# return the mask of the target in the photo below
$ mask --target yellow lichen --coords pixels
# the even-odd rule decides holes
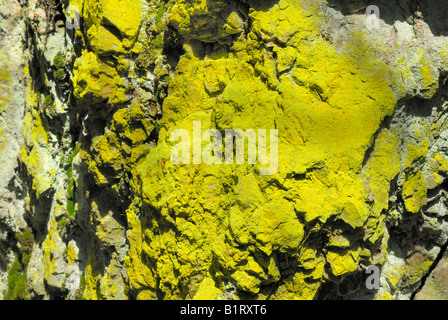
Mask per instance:
[[[422,205],[426,204],[427,189],[425,177],[421,170],[413,173],[408,177],[404,183],[402,193],[406,210],[412,213],[417,213],[422,206]]]
[[[65,281],[64,277],[61,277],[60,274],[64,268],[64,260],[66,256],[66,247],[60,236],[57,231],[56,225],[56,221],[51,218],[48,234],[45,240],[42,244],[43,260],[43,265],[44,269],[43,273],[44,279],[48,285],[56,287],[60,287]]]
[[[389,130],[385,129],[380,132],[375,143],[375,148],[368,162],[363,171],[363,175],[366,182],[366,193],[368,193],[369,200],[373,202],[372,212],[377,216],[381,215],[382,210],[388,208],[390,181],[400,172],[401,166],[400,141],[398,133],[393,129]]]
[[[438,75],[437,71],[433,69],[430,64],[424,56],[421,61],[421,66],[420,71],[422,79],[422,83],[423,87],[422,89],[423,93],[422,92],[423,97],[427,98],[431,98],[436,92],[438,88]]]
[[[409,142],[405,149],[404,168],[408,168],[412,166],[413,162],[426,156],[428,149],[429,142],[428,139],[425,139],[419,143],[414,141],[414,140],[409,141]]]
[[[448,170],[448,159],[446,159],[438,152],[431,155],[425,174],[427,186],[428,189],[432,189],[440,185],[443,181],[443,176]]]
[[[89,105],[93,105],[98,103],[105,102],[112,106],[123,102],[126,100],[123,83],[117,72],[114,68],[100,60],[93,52],[85,52],[82,56],[75,61],[73,83],[75,88],[74,93],[75,97],[84,103]]]
[[[236,5],[233,3],[216,2],[204,0],[196,1],[188,1],[182,0],[177,2],[170,12],[169,18],[170,22],[175,28],[179,29],[182,35],[197,39],[211,41],[216,40],[240,33],[243,27],[243,21]],[[215,13],[223,10],[225,14],[218,16]],[[215,25],[211,29],[210,25]]]
[[[327,255],[327,260],[331,267],[332,273],[337,276],[350,272],[357,270],[359,259],[359,250],[356,251],[352,250],[345,250],[342,252],[334,252],[330,251]]]
[[[271,297],[282,299],[312,299],[320,285],[316,280],[321,279],[326,262],[337,276],[356,271],[361,250],[366,258],[370,254],[344,242],[346,254],[328,252],[327,260],[314,248],[301,244],[306,238],[304,230],[306,225],[318,222],[323,225],[330,219],[340,218],[349,228],[363,228],[370,216],[375,225],[380,224],[379,212],[372,218],[361,172],[364,155],[383,118],[391,114],[395,104],[395,98],[389,87],[387,67],[368,53],[338,52],[330,44],[319,37],[319,6],[282,0],[278,4],[261,10],[251,9],[250,14],[252,25],[245,41],[236,40],[226,54],[206,53],[203,43],[191,41],[184,46],[185,52],[178,63],[176,75],[171,79],[170,95],[164,100],[164,127],[160,132],[158,145],[133,170],[132,186],[143,202],[138,216],[133,209],[127,213],[131,228],[129,239],[130,245],[127,261],[131,289],[139,290],[152,289],[157,278],[163,279],[159,287],[167,299],[184,297],[185,284],[199,274],[208,279],[200,290],[201,297],[215,298],[217,290],[227,294],[225,283],[230,278],[243,292],[264,296],[264,284],[279,280],[274,256],[281,254],[300,258],[301,263],[313,272],[307,273],[298,270],[273,292]],[[231,129],[279,129],[279,171],[274,176],[258,176],[249,165],[175,165],[169,162],[171,146],[170,135],[173,130],[181,128],[192,134],[192,123],[201,120],[202,130],[210,128]],[[173,24],[181,33],[197,39],[220,37],[217,33],[207,34],[209,1],[195,2],[179,1],[171,13]],[[387,205],[388,182],[396,173],[395,162],[384,168],[377,162],[381,178],[373,177],[379,206]],[[275,64],[273,54],[260,45],[260,39],[276,40],[288,49],[273,44],[279,63]],[[354,41],[358,46],[363,33],[357,33]],[[197,34],[191,30],[195,24],[200,25]],[[152,263],[145,266],[142,255]],[[312,38],[312,42],[302,41]]]
[[[105,54],[124,53],[124,50],[131,49],[137,37],[142,21],[142,8],[139,0],[85,0],[83,16],[85,20],[86,24],[87,35],[91,45],[95,51],[100,54]]]
[[[201,283],[198,290],[195,295],[193,299],[198,300],[217,300],[222,293],[222,292],[223,291],[216,287],[216,286],[213,279],[211,278],[205,278]]]
[[[20,155],[22,160],[25,164],[29,172],[33,178],[33,190],[35,190],[37,198],[52,187],[53,179],[57,170],[48,147],[48,136],[47,129],[44,124],[40,114],[34,107],[37,103],[36,98],[38,96],[30,91],[28,94],[27,101],[31,108],[30,112],[25,114],[24,123],[24,133],[25,145],[21,146]]]
[[[69,242],[67,246],[67,252],[68,264],[69,266],[74,265],[76,261],[78,258],[78,250],[76,246],[71,242]]]

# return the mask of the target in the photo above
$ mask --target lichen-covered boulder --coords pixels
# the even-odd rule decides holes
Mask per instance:
[[[16,299],[442,299],[448,237],[446,180],[448,173],[448,107],[447,100],[448,45],[443,17],[448,5],[410,1],[379,1],[375,8],[363,1],[227,0],[69,0],[58,6],[53,0],[1,3],[0,40],[0,200],[0,298]],[[370,265],[379,270],[373,290],[365,281]]]

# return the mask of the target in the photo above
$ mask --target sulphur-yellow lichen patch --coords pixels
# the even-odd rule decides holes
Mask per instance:
[[[428,149],[429,142],[428,139],[424,139],[420,142],[417,142],[413,140],[410,140],[405,148],[404,167],[408,168],[412,166],[413,162],[426,156]]]
[[[123,53],[125,49],[130,49],[135,42],[142,22],[142,8],[139,0],[115,0],[109,1],[85,0],[83,15],[86,23],[87,35],[94,50],[100,54],[106,54]]]
[[[88,300],[98,300],[98,294],[96,288],[97,288],[98,278],[98,274],[99,273],[95,272],[94,267],[90,261],[89,262],[86,267],[85,271],[85,275],[86,287],[83,293],[83,299]]]
[[[334,218],[351,230],[362,230],[367,224],[381,228],[380,207],[387,206],[388,182],[397,174],[397,165],[387,154],[395,148],[394,133],[384,133],[376,162],[370,164],[371,190],[379,196],[376,215],[372,215],[361,172],[365,153],[382,120],[393,112],[396,100],[390,88],[388,66],[376,59],[362,33],[354,33],[354,43],[361,48],[340,52],[319,36],[320,13],[318,7],[304,2],[282,0],[271,6],[261,4],[249,10],[251,24],[245,39],[237,37],[224,55],[221,51],[213,53],[212,47],[193,40],[184,45],[185,53],[177,65],[176,74],[170,81],[170,95],[164,100],[164,127],[160,132],[158,145],[133,170],[132,186],[143,202],[138,216],[134,210],[128,211],[128,220],[133,222],[127,259],[131,287],[143,293],[147,286],[151,291],[157,278],[163,279],[158,289],[171,298],[183,297],[186,294],[183,283],[190,283],[199,274],[205,279],[213,278],[213,286],[227,294],[225,284],[230,279],[242,292],[263,296],[265,284],[279,281],[279,271],[272,257],[281,254],[297,259],[307,272],[299,269],[283,281],[271,296],[275,298],[313,299],[327,264],[337,277],[357,270],[361,251],[364,259],[369,259],[369,249],[354,247],[349,236],[346,240],[333,238],[333,245],[339,249],[328,253],[326,261],[316,248],[302,243],[307,241],[306,228],[315,225],[313,232],[319,232],[319,227]],[[175,142],[169,140],[174,129],[185,129],[192,136],[193,121],[201,121],[203,131],[210,128],[224,129],[278,129],[278,172],[271,176],[259,176],[249,164],[176,165],[170,162],[170,151]],[[211,40],[221,36],[219,26],[209,17],[209,8],[221,8],[219,5],[206,0],[200,2],[181,1],[173,9],[170,18],[174,27],[190,38]],[[152,263],[148,267],[140,256],[144,251]],[[270,51],[260,43],[264,40],[273,44]],[[211,279],[202,286],[211,289]]]
[[[423,88],[422,89],[422,93],[423,97],[427,98],[431,98],[436,92],[438,88],[438,73],[430,64],[424,56],[421,61],[421,66],[420,71],[422,79],[422,84]]]
[[[70,266],[75,264],[76,260],[78,260],[79,252],[79,250],[75,243],[72,241],[70,241],[67,246],[67,251],[68,265]]]
[[[93,25],[87,32],[88,36],[90,39],[90,44],[95,52],[101,55],[105,55],[110,54],[108,55],[123,53],[126,51],[123,48],[122,44],[118,38],[110,31],[104,27],[100,25]]]
[[[193,299],[198,300],[217,300],[222,292],[223,291],[218,288],[217,288],[213,279],[211,278],[205,278],[201,283],[198,290],[195,295]]]
[[[182,35],[191,38],[210,41],[216,40],[240,33],[243,29],[243,21],[242,16],[238,9],[237,5],[232,2],[227,3],[203,0],[194,2],[181,0],[177,2],[170,12],[169,21],[175,28],[179,29]],[[215,12],[223,11],[224,14],[217,16]],[[210,28],[211,24],[215,27]]]
[[[52,187],[54,177],[57,171],[56,164],[49,149],[48,140],[49,140],[48,133],[40,114],[33,106],[36,102],[36,95],[30,92],[27,100],[31,107],[30,112],[25,115],[24,122],[24,133],[25,145],[23,145],[20,151],[20,155],[22,160],[26,165],[29,172],[33,178],[33,190],[35,190],[37,198]]]
[[[334,275],[337,276],[357,270],[359,259],[359,250],[343,250],[339,252],[335,252],[331,251],[327,253],[327,260],[331,267],[331,270]]]
[[[422,205],[426,204],[427,189],[426,182],[424,174],[420,170],[415,172],[411,173],[409,177],[405,180],[402,193],[406,210],[412,213],[417,213],[422,206]]]
[[[400,172],[401,166],[400,141],[399,133],[393,129],[383,129],[377,137],[374,150],[367,164],[363,170],[363,175],[366,182],[366,190],[367,196],[370,201],[374,202],[372,212],[378,217],[383,210],[388,208],[390,181]]]
[[[443,176],[448,170],[448,159],[444,159],[446,158],[438,152],[432,154],[429,160],[429,163],[425,172],[426,181],[428,189],[432,189],[438,186],[443,182]]]
[[[106,102],[111,105],[119,104],[125,101],[125,96],[123,82],[114,68],[103,62],[92,52],[84,52],[82,56],[75,61],[73,83],[75,88],[74,93],[75,97],[84,103],[91,105],[103,102]]]
[[[270,295],[270,298],[274,300],[312,300],[315,296],[316,292],[320,286],[320,281],[312,281],[303,273],[298,272],[293,275],[285,278],[274,293]]]
[[[56,221],[52,218],[49,223],[49,229],[48,234],[45,240],[42,244],[43,259],[44,275],[44,279],[47,284],[51,286],[58,287],[62,286],[65,281],[65,277],[60,275],[65,268],[66,260],[66,245],[65,245],[57,231],[56,225]]]
[[[277,52],[277,71],[280,73],[288,70],[291,69],[296,61],[298,54],[295,48],[294,47],[278,48],[276,46]]]
[[[379,292],[375,297],[375,300],[393,300],[393,296],[389,293],[384,291]]]

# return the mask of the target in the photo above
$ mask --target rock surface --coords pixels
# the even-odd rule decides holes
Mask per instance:
[[[448,137],[448,39],[448,25],[443,18],[448,5],[409,0],[376,2],[380,18],[368,14],[372,8],[366,1],[220,0],[194,0],[160,1],[128,0],[97,1],[85,0],[0,0],[0,158],[0,299],[446,299],[448,231],[447,211]],[[180,128],[193,137],[195,120],[201,122],[201,130],[216,129],[227,143],[226,129],[278,130],[278,144],[264,140],[271,155],[278,150],[278,163],[270,174],[262,175],[263,163],[220,163],[215,153],[212,163],[174,164],[172,160],[173,134]],[[367,289],[365,269],[373,264],[381,268],[379,289]],[[205,138],[200,146],[204,153],[211,150]]]

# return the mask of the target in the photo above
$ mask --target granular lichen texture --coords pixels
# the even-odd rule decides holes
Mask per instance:
[[[446,299],[448,242],[448,39],[447,4],[424,1],[377,1],[373,7],[365,1],[349,0],[13,0],[0,3],[0,226],[0,299],[26,299],[181,300]],[[368,285],[368,267],[379,270],[375,287]]]

